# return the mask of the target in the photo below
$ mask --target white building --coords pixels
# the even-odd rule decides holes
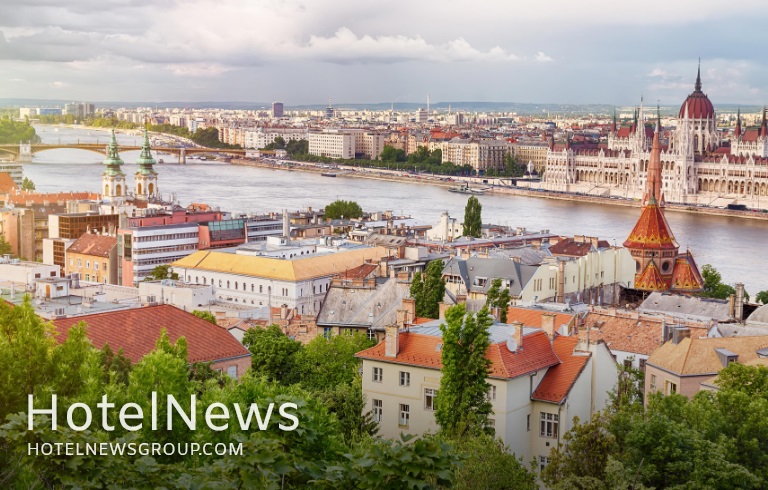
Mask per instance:
[[[213,284],[216,301],[252,306],[265,306],[278,307],[285,305],[301,314],[317,314],[331,282],[333,276],[362,265],[367,261],[377,262],[388,254],[385,248],[360,246],[346,247],[333,247],[301,245],[297,246],[286,244],[284,251],[278,247],[261,251],[248,247],[237,249],[199,251],[171,264],[173,270],[187,283],[207,285]]]
[[[449,212],[445,211],[441,215],[440,221],[429,230],[427,230],[426,235],[427,239],[432,240],[438,240],[446,242],[450,242],[459,237],[463,236],[463,225],[457,221],[457,219],[449,216]]]
[[[123,285],[136,285],[151,273],[153,269],[159,265],[168,264],[194,253],[198,249],[199,235],[199,228],[198,223],[184,223],[183,224],[122,228],[118,233],[118,244],[120,259],[120,274],[119,283]]]
[[[351,159],[356,158],[378,159],[386,142],[386,134],[358,129],[328,129],[320,132],[313,131],[309,133],[309,153],[314,155],[335,158]]]
[[[504,169],[506,164],[505,160],[506,154],[511,154],[512,148],[510,144],[502,140],[471,140],[456,138],[449,141],[440,143],[440,147],[442,151],[442,161],[452,163],[459,166],[470,165],[477,171],[485,171],[491,169]]]
[[[58,278],[60,273],[60,268],[56,265],[48,265],[37,262],[24,261],[6,256],[0,258],[0,286],[9,288],[11,284],[23,291],[24,290],[30,291],[34,290],[36,282],[42,279],[53,278]]]

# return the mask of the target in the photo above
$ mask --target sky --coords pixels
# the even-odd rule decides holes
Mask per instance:
[[[700,57],[703,87],[713,103],[762,105],[768,102],[768,52],[765,47],[768,4],[765,0],[647,0],[639,2],[551,0],[547,2],[498,0],[390,0],[385,2],[365,0],[0,0],[0,98],[72,99],[80,101],[212,101],[283,102],[288,106],[325,103],[331,98],[337,103],[425,102],[474,101],[534,103],[635,104],[643,94],[645,100],[666,105],[681,103],[693,87]]]

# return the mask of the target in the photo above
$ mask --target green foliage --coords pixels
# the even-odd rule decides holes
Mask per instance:
[[[179,276],[177,272],[172,272],[170,265],[166,264],[162,264],[155,267],[151,272],[144,280],[146,281],[167,279],[178,280]],[[169,271],[171,272],[170,277],[169,276]]]
[[[424,437],[411,442],[413,436],[401,435],[402,441],[379,440],[356,446],[355,450],[343,456],[343,460],[336,465],[326,468],[324,474],[311,482],[313,487],[332,489],[370,489],[393,490],[413,490],[432,489],[450,486],[453,478],[454,469],[460,459],[451,451],[450,446],[433,436]]]
[[[33,191],[35,190],[35,186],[34,182],[26,177],[24,177],[21,188],[23,189],[21,190],[28,190]]]
[[[279,326],[273,324],[264,329],[254,328],[247,330],[243,338],[243,344],[252,354],[252,368],[254,372],[267,378],[285,383],[293,383],[297,377],[296,364],[296,354],[302,347],[300,343],[291,339],[283,333]]]
[[[465,210],[463,226],[463,235],[478,238],[482,235],[482,219],[481,214],[482,210],[482,206],[476,196],[470,196],[465,207]]]
[[[764,290],[759,292],[755,295],[755,301],[762,304],[768,304],[768,290]]]
[[[491,286],[486,294],[486,307],[489,311],[494,312],[499,321],[503,323],[507,323],[507,317],[508,307],[510,300],[509,288],[502,288],[500,278],[496,278],[492,282]]]
[[[209,311],[201,310],[193,310],[191,313],[194,315],[215,325],[217,325],[217,323],[215,315]]]
[[[219,130],[215,127],[210,127],[206,128],[198,128],[190,137],[194,142],[205,147],[211,148],[228,149],[240,149],[241,145],[233,145],[221,142],[219,138]]]
[[[393,146],[385,145],[379,157],[381,161],[388,162],[406,162],[407,158],[403,149],[395,149]]]
[[[14,121],[8,117],[0,118],[0,144],[17,144],[21,142],[39,142],[39,138],[36,134],[34,127],[30,124],[28,120],[22,121]]]
[[[727,299],[731,294],[735,294],[735,290],[732,286],[722,283],[722,276],[711,264],[705,264],[701,271],[702,277],[704,280],[704,291],[700,294],[705,297],[721,299]]]
[[[374,342],[361,333],[357,333],[353,335],[333,335],[329,338],[318,336],[301,349],[297,354],[295,360],[296,365],[302,385],[313,390],[321,390],[331,388],[339,385],[352,383],[358,374],[361,361],[354,357],[356,353],[374,345]]]
[[[590,422],[577,425],[562,438],[564,443],[552,451],[550,463],[541,475],[544,482],[553,489],[588,488],[603,490],[638,488],[675,488],[750,489],[765,488],[768,478],[768,368],[761,366],[746,366],[733,362],[716,377],[717,392],[701,391],[691,399],[678,395],[663,396],[658,392],[650,396],[647,406],[643,407],[641,398],[635,394],[614,395],[613,399],[625,402],[614,402],[608,411],[594,416]]]
[[[267,144],[263,149],[266,150],[285,149],[286,145],[285,139],[281,136],[277,136],[272,143]]]
[[[291,158],[297,155],[307,154],[309,150],[308,140],[302,139],[297,140],[292,140],[288,141],[285,147],[286,151]]]
[[[456,490],[504,490],[508,489],[523,490],[537,490],[536,475],[520,463],[522,462],[509,452],[509,448],[504,446],[500,439],[495,439],[487,434],[447,441],[454,446],[454,451],[467,456],[457,468],[453,486]]]
[[[415,301],[416,317],[433,318],[438,318],[439,314],[439,303],[443,301],[445,293],[445,281],[442,277],[443,264],[441,260],[433,260],[428,265],[423,275],[418,271],[414,276],[410,289],[410,295]]]
[[[6,240],[4,235],[0,234],[0,256],[5,255],[14,255],[13,252],[11,244]]]
[[[436,402],[435,418],[442,432],[450,436],[462,437],[466,434],[477,434],[494,431],[489,424],[489,415],[493,412],[488,395],[490,385],[487,381],[490,371],[491,361],[485,356],[490,343],[488,328],[492,325],[492,319],[485,307],[476,314],[467,313],[465,305],[461,304],[449,308],[445,315],[445,322],[440,327],[443,335],[441,380]]]
[[[369,436],[374,436],[378,431],[379,427],[371,412],[363,412],[365,404],[365,398],[362,391],[362,378],[358,375],[351,383],[341,384],[315,392],[319,400],[327,407],[329,412],[336,415],[340,425],[341,433],[345,440],[351,444],[358,442]]]
[[[489,169],[486,173],[487,176],[512,177],[522,177],[526,173],[527,169],[525,164],[518,164],[515,157],[509,153],[505,155],[505,166],[502,170],[493,169]]]
[[[325,218],[327,219],[334,220],[343,218],[348,219],[360,218],[363,214],[362,209],[358,203],[353,201],[337,200],[325,206]]]

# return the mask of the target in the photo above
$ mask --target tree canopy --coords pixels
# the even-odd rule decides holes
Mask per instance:
[[[481,214],[482,210],[482,206],[476,196],[470,196],[465,207],[465,210],[463,226],[463,235],[466,236],[478,238],[482,235],[482,219]]]
[[[443,301],[445,293],[445,281],[442,277],[443,263],[441,260],[433,260],[428,264],[424,274],[420,272],[415,273],[410,288],[410,297],[415,300],[416,316],[428,318],[438,318],[439,314],[439,303]]]
[[[2,117],[0,120],[0,144],[19,144],[21,141],[26,142],[38,142],[39,138],[36,134],[35,128],[30,124],[28,120],[22,121],[15,121],[8,117]]]
[[[176,280],[180,279],[178,273],[172,271],[171,266],[167,264],[162,264],[155,267],[145,279],[146,280],[161,280],[170,278],[171,279]],[[170,277],[168,276],[170,271]]]
[[[735,294],[735,289],[733,286],[723,283],[721,274],[710,264],[705,264],[702,268],[701,273],[704,280],[704,290],[700,294],[705,297],[720,299],[727,299],[730,295]]]
[[[21,188],[23,189],[21,190],[30,190],[34,191],[36,189],[35,186],[34,182],[26,177],[24,177]]]
[[[477,314],[467,313],[464,303],[448,308],[445,315],[445,322],[440,327],[443,335],[441,380],[436,402],[435,418],[443,432],[449,435],[461,437],[468,434],[493,433],[488,419],[493,410],[488,395],[491,387],[487,380],[490,373],[491,362],[486,356],[490,341],[488,328],[492,325],[493,321],[486,308],[482,308]]]
[[[360,218],[363,214],[362,209],[358,203],[354,201],[337,200],[325,206],[325,218],[333,220],[342,218],[349,219]]]
[[[502,280],[499,278],[494,278],[491,286],[486,294],[486,308],[490,311],[503,323],[507,323],[507,314],[510,297],[509,288],[502,288]]]

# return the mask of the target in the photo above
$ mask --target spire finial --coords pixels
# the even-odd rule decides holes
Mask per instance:
[[[660,106],[657,100],[657,117],[656,132],[659,133],[661,128],[660,119]]]
[[[700,92],[702,87],[700,73],[700,57],[698,63],[697,76],[695,86],[695,90],[699,92]]]

